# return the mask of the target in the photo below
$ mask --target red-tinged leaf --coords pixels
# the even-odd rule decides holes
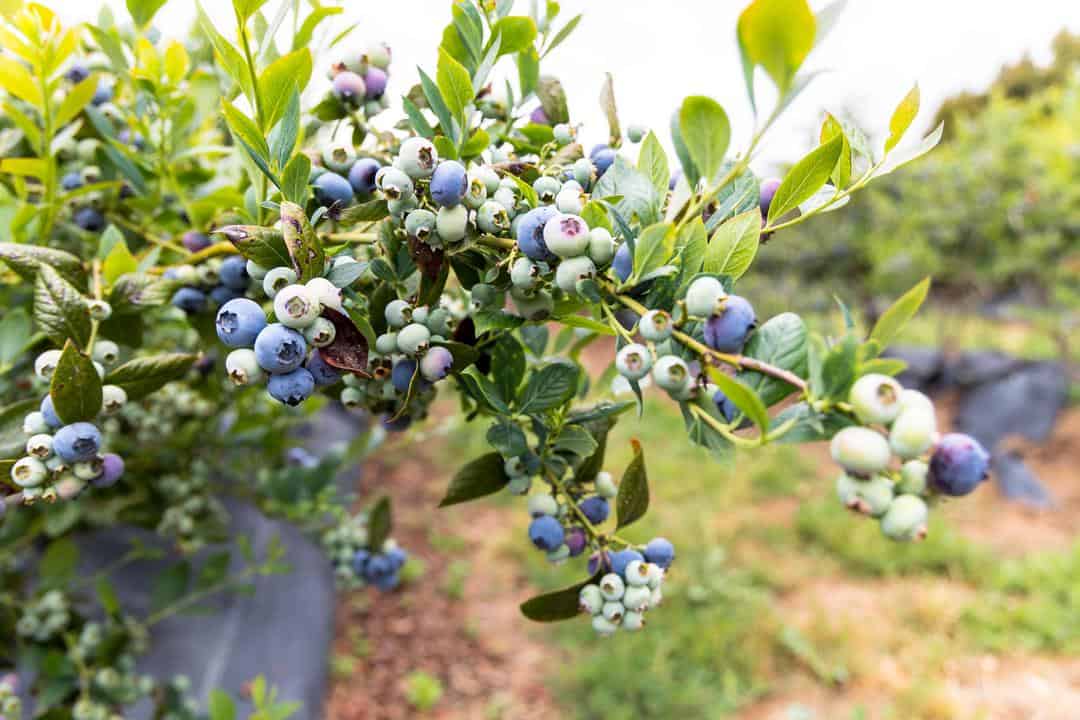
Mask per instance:
[[[322,315],[334,324],[336,332],[334,342],[318,351],[325,362],[333,367],[365,377],[370,377],[367,371],[369,347],[367,339],[348,316],[330,308],[324,308]]]

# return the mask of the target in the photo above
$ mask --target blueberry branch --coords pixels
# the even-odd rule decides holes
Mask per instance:
[[[765,434],[761,435],[757,440],[740,436],[734,433],[729,425],[721,422],[703,409],[695,405],[687,405],[691,413],[707,424],[718,433],[738,447],[757,447],[765,442]]]

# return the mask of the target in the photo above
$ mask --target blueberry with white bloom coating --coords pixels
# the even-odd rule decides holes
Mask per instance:
[[[543,231],[543,240],[548,250],[561,258],[575,258],[584,255],[589,246],[589,229],[581,217],[560,213],[549,218],[545,223]]]
[[[493,234],[502,234],[510,228],[511,224],[509,214],[504,206],[493,200],[486,200],[480,206],[477,212],[477,225],[482,232]]]
[[[441,207],[437,213],[436,222],[436,229],[440,238],[447,243],[458,243],[465,238],[468,225],[468,211],[466,207],[460,204],[453,207]]]
[[[511,281],[515,288],[522,290],[528,290],[533,288],[539,283],[540,267],[534,262],[527,257],[518,257],[511,267],[510,275]]]
[[[553,135],[555,140],[561,147],[569,144],[574,140],[574,132],[572,127],[564,123],[559,123],[553,127]]]
[[[262,284],[265,295],[269,298],[274,298],[279,291],[297,282],[297,273],[291,268],[283,266],[279,266],[268,270],[263,279]]]
[[[557,516],[559,512],[559,504],[552,495],[545,493],[529,496],[527,504],[528,513],[531,517],[550,516]]]
[[[616,601],[622,598],[625,591],[625,584],[622,578],[615,572],[611,572],[602,577],[599,583],[602,596],[609,601]]]
[[[667,355],[658,359],[652,369],[652,376],[658,386],[669,393],[673,398],[680,399],[688,393],[692,385],[693,381],[689,368],[681,358],[673,355]]]
[[[269,325],[260,332],[254,343],[254,350],[259,366],[264,370],[271,373],[288,373],[300,367],[306,356],[307,346],[303,335],[295,330],[279,323]]]
[[[942,437],[930,459],[928,481],[931,488],[945,495],[952,496],[961,496],[969,494],[988,476],[990,455],[976,439],[968,435],[959,433],[951,433]]]
[[[304,366],[312,376],[314,382],[317,387],[323,387],[332,385],[338,382],[342,376],[342,371],[330,365],[318,351],[310,353],[304,365]]]
[[[452,368],[454,360],[451,352],[444,347],[437,346],[429,349],[421,360],[420,364],[421,372],[424,378],[431,382],[436,382],[446,377]]]
[[[900,400],[903,389],[894,378],[884,375],[873,373],[860,377],[852,386],[849,396],[849,402],[858,418],[865,424],[888,424],[893,422],[900,413],[901,407]]]
[[[556,285],[568,294],[576,294],[579,281],[595,277],[596,271],[595,265],[589,257],[581,256],[563,260],[556,269]]]
[[[382,355],[389,355],[398,352],[397,343],[397,332],[389,332],[378,336],[375,345],[376,352]]]
[[[702,276],[697,278],[690,284],[684,301],[687,312],[690,316],[708,318],[717,313],[720,308],[720,304],[727,296],[722,284],[717,278],[709,276]]]
[[[318,317],[311,325],[304,330],[305,339],[312,347],[321,348],[330,345],[336,337],[336,326],[329,320],[323,317]]]
[[[98,454],[101,444],[101,434],[96,426],[88,422],[77,422],[61,427],[53,437],[53,451],[63,462],[71,464],[89,460]]]
[[[313,323],[319,315],[321,308],[315,293],[306,285],[293,284],[284,288],[277,293],[274,298],[274,312],[277,320],[288,327],[295,328],[305,328]]]
[[[242,386],[255,383],[263,378],[263,372],[259,365],[254,350],[247,348],[242,348],[230,352],[225,361],[226,374],[235,385]]]
[[[431,196],[435,203],[443,207],[454,207],[460,204],[465,195],[468,185],[467,171],[461,163],[453,160],[440,162],[432,175],[429,188]]]
[[[632,343],[623,347],[616,355],[616,368],[620,375],[631,380],[639,380],[648,374],[653,364],[652,352],[645,346],[637,343]]]
[[[616,601],[609,601],[604,603],[601,613],[603,617],[613,624],[618,625],[621,621],[626,609],[622,602]]]
[[[301,367],[286,373],[272,375],[267,384],[267,389],[271,397],[289,406],[297,406],[311,396],[315,387],[315,381],[310,371]]]
[[[517,243],[519,248],[525,255],[534,260],[541,261],[551,260],[555,257],[546,244],[545,239],[545,227],[547,222],[558,214],[557,210],[550,206],[542,206],[533,209],[526,213],[517,230]]]
[[[340,175],[346,175],[349,171],[356,160],[356,155],[351,146],[337,144],[328,146],[323,150],[322,157],[324,166],[329,170]]]
[[[431,177],[439,163],[438,153],[434,145],[428,140],[422,137],[417,136],[406,139],[401,145],[394,164],[413,179],[417,179]]]
[[[737,295],[729,295],[722,303],[722,309],[707,320],[705,324],[704,334],[705,344],[717,351],[728,353],[739,353],[757,323],[753,307],[745,298]]]
[[[54,405],[51,395],[46,395],[43,399],[39,409],[42,416],[49,427],[54,428],[58,428],[62,426],[63,422],[56,411]]]
[[[397,344],[399,351],[407,355],[416,355],[424,353],[429,347],[431,334],[427,327],[418,323],[413,323],[406,326],[399,331],[397,335]]]
[[[354,198],[353,188],[347,179],[334,172],[324,172],[313,182],[314,195],[319,204],[327,207],[348,205]]]
[[[653,538],[646,546],[644,552],[644,556],[647,561],[665,570],[669,568],[673,561],[675,556],[675,552],[673,544],[665,538]]]
[[[52,448],[53,442],[51,434],[39,433],[30,437],[25,446],[27,454],[40,460],[47,460],[53,453]]]
[[[28,435],[32,435],[44,433],[48,433],[51,428],[44,415],[41,411],[33,411],[25,416],[23,423],[23,432]]]
[[[610,232],[605,227],[597,227],[591,229],[589,233],[589,240],[588,255],[598,267],[604,266],[611,262],[616,252],[616,244]]]
[[[39,459],[32,457],[23,457],[12,466],[10,473],[11,479],[20,487],[35,487],[41,484],[48,476],[48,470],[44,464]]]
[[[618,630],[618,626],[610,622],[602,614],[598,614],[592,617],[592,627],[600,636],[607,636],[613,634]]]
[[[114,341],[100,339],[95,342],[92,353],[93,359],[107,365],[112,365],[119,359],[119,347]]]
[[[305,286],[313,296],[320,308],[330,308],[343,313],[343,298],[341,289],[328,279],[323,277],[315,277],[306,282]]]
[[[396,299],[386,305],[384,312],[384,316],[387,323],[391,328],[397,329],[403,327],[411,322],[412,316],[412,307],[406,300]]]
[[[407,234],[425,242],[429,240],[435,231],[436,223],[436,216],[434,212],[421,208],[412,211],[405,217],[405,229]]]
[[[597,176],[595,168],[588,158],[579,158],[571,167],[573,178],[582,186],[586,188],[590,186],[592,182]]]
[[[879,433],[864,427],[851,426],[841,429],[832,439],[830,449],[833,460],[850,472],[862,475],[870,475],[887,469],[891,455],[888,441]]]
[[[217,313],[215,325],[218,338],[230,348],[249,347],[253,345],[257,336],[267,325],[265,314],[259,304],[249,299],[243,298],[237,298],[225,303]]]
[[[620,626],[624,629],[630,631],[637,631],[644,627],[645,623],[644,614],[640,611],[627,610],[623,616],[622,622]]]
[[[537,549],[547,551],[554,550],[564,543],[565,532],[559,521],[550,516],[542,516],[533,519],[529,526],[528,534],[531,541]]]
[[[547,204],[554,202],[556,196],[559,192],[561,188],[561,183],[556,178],[549,176],[541,176],[534,181],[532,186],[538,197],[541,202]]]
[[[414,186],[412,180],[402,169],[392,166],[381,167],[376,173],[375,181],[378,188],[391,200],[398,200],[412,197],[414,193]]]
[[[905,494],[895,498],[881,519],[881,530],[888,538],[899,541],[916,541],[925,538],[927,531],[928,508],[924,500],[914,495]]]
[[[50,380],[56,368],[62,354],[61,350],[51,349],[39,354],[35,359],[34,368],[37,377],[44,380]]]
[[[603,606],[604,600],[598,585],[594,584],[587,584],[579,592],[579,607],[581,611],[593,615],[599,614]]]
[[[666,340],[671,336],[673,329],[673,325],[671,317],[666,311],[660,310],[650,310],[644,314],[639,322],[639,331],[644,338],[651,342],[662,342]]]
[[[102,411],[107,414],[111,414],[117,412],[126,404],[128,397],[126,391],[120,386],[110,384],[102,386]]]

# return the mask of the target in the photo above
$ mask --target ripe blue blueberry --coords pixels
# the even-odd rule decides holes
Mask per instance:
[[[311,372],[304,368],[297,368],[289,372],[272,375],[267,384],[267,389],[270,395],[277,400],[289,406],[297,406],[311,396],[315,387],[315,382]]]
[[[264,370],[271,373],[288,373],[300,367],[305,358],[307,347],[303,335],[295,330],[277,322],[266,326],[255,339],[254,349],[259,366]]]
[[[186,249],[193,253],[198,252],[208,247],[212,244],[210,237],[205,234],[195,230],[191,230],[184,233],[181,238],[181,242]]]
[[[618,248],[615,253],[612,263],[612,269],[617,277],[621,282],[625,282],[631,275],[633,267],[633,256],[629,244],[623,243]]]
[[[721,416],[729,423],[733,422],[736,417],[740,414],[740,410],[722,390],[717,389],[713,394],[712,400]]]
[[[358,107],[366,95],[366,88],[363,77],[353,72],[344,71],[337,74],[332,81],[332,93],[341,102],[353,108]]]
[[[759,205],[763,220],[767,218],[772,201],[781,183],[780,179],[773,178],[763,181],[760,186]]]
[[[53,401],[50,395],[46,395],[41,404],[39,410],[46,424],[51,428],[59,428],[64,424],[56,412],[54,406]]]
[[[365,97],[370,100],[376,100],[382,97],[386,89],[388,79],[388,75],[383,69],[373,66],[369,66],[363,77],[365,85]]]
[[[367,198],[376,190],[375,177],[381,166],[379,162],[372,158],[360,158],[353,164],[348,173],[348,180],[356,195]]]
[[[63,176],[61,180],[61,188],[66,191],[71,191],[83,186],[84,182],[81,173],[74,171]]]
[[[961,496],[969,494],[988,476],[990,455],[975,438],[965,434],[952,433],[943,436],[931,456],[928,479],[931,488],[943,494],[951,496]]]
[[[230,288],[240,291],[246,290],[250,281],[250,277],[247,272],[247,262],[242,256],[236,255],[231,255],[223,260],[218,272],[219,279],[222,284]]]
[[[315,351],[310,354],[306,361],[304,366],[312,376],[316,387],[322,387],[332,385],[339,381],[342,376],[342,371],[330,365],[325,360],[319,352]]]
[[[565,543],[569,551],[569,557],[577,557],[584,551],[587,545],[587,535],[584,529],[579,527],[572,527],[565,533]]]
[[[101,434],[96,426],[87,422],[77,422],[61,427],[55,434],[53,440],[53,450],[60,459],[69,464],[88,461],[96,456],[101,446]]]
[[[123,474],[125,469],[125,465],[123,460],[119,455],[112,453],[107,453],[102,456],[102,472],[98,477],[93,480],[93,486],[100,488],[110,487],[115,484]]]
[[[453,160],[447,160],[439,163],[432,175],[429,188],[432,199],[439,205],[445,207],[453,207],[460,204],[465,195],[468,186],[467,171],[461,163]]]
[[[449,373],[453,365],[454,359],[450,351],[443,347],[437,346],[429,349],[421,360],[420,365],[421,372],[424,378],[431,382],[436,382],[446,377]]]
[[[316,199],[322,206],[347,205],[353,200],[353,188],[347,179],[336,173],[326,172],[319,176],[313,184]]]
[[[616,151],[605,145],[596,145],[590,152],[590,159],[595,167],[597,177],[602,176],[613,163],[616,157]]]
[[[531,111],[529,118],[530,122],[534,124],[549,125],[550,121],[548,116],[542,106],[538,106]]]
[[[97,208],[85,207],[75,212],[73,219],[76,225],[82,229],[89,232],[101,232],[106,227],[106,221],[104,216]]]
[[[645,558],[643,554],[633,549],[627,549],[619,551],[611,552],[608,555],[611,571],[620,576],[624,575],[627,567],[632,561],[643,561]]]
[[[517,240],[518,246],[525,255],[534,260],[543,261],[549,261],[555,258],[545,243],[545,224],[559,213],[553,206],[541,206],[527,212],[518,227],[517,234]]]
[[[553,551],[563,544],[565,533],[561,524],[554,517],[545,515],[532,520],[528,530],[529,538],[536,548],[545,551]]]
[[[756,318],[752,305],[744,298],[737,295],[729,295],[724,301],[722,310],[708,319],[705,325],[704,335],[705,343],[714,350],[729,353],[736,353],[740,351],[752,331],[756,326]]]
[[[73,84],[78,84],[89,77],[90,71],[86,64],[80,61],[74,61],[65,72],[64,78]]]
[[[665,538],[659,537],[649,541],[644,550],[644,557],[648,562],[656,565],[665,570],[669,568],[673,561],[675,556],[675,552],[673,544]]]
[[[417,363],[414,359],[408,358],[403,358],[394,364],[391,374],[391,383],[398,392],[407,393],[417,368]]]
[[[598,496],[592,496],[583,500],[579,505],[579,508],[591,524],[600,524],[606,521],[610,512],[610,505],[606,499]]]
[[[229,301],[223,305],[216,315],[216,329],[219,339],[230,348],[249,347],[253,345],[257,336],[267,325],[265,314],[259,304],[247,298],[238,298]]]

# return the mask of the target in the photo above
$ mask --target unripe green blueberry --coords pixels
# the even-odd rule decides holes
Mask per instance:
[[[476,283],[470,290],[471,305],[476,309],[494,309],[502,305],[501,294],[498,289],[491,285],[486,283]]]
[[[924,408],[914,407],[910,410],[902,411],[893,423],[890,430],[889,443],[893,452],[903,460],[908,460],[918,458],[931,448],[937,434],[936,419],[933,413],[927,412]]]
[[[604,603],[601,613],[603,617],[614,625],[618,625],[621,621],[626,609],[624,605],[618,601],[612,601],[610,600]]]
[[[452,331],[451,323],[452,317],[449,311],[444,308],[438,307],[431,310],[425,323],[434,336],[443,336],[444,338],[450,335]]]
[[[612,623],[603,616],[603,614],[598,614],[592,617],[592,626],[595,632],[603,636],[613,635],[618,630],[618,625]]]
[[[902,465],[901,470],[900,481],[895,488],[898,494],[921,495],[926,492],[929,467],[927,463],[920,460],[909,460]]]
[[[622,348],[616,355],[616,370],[624,377],[630,380],[639,380],[649,373],[653,365],[653,359],[652,354],[646,346],[636,343],[630,343]]]
[[[246,262],[246,271],[251,278],[257,282],[261,283],[269,269],[260,265],[249,259]]]
[[[639,560],[632,560],[627,564],[623,574],[624,574],[627,584],[631,586],[646,586],[648,582],[649,571],[648,569],[649,563]],[[640,609],[631,607],[631,609]]]
[[[106,373],[105,368],[101,363],[96,361],[92,361],[92,364],[100,379],[104,379]]]
[[[112,365],[119,359],[119,347],[115,342],[103,339],[99,339],[94,344],[92,355],[93,359],[101,362],[106,365]]]
[[[550,562],[556,564],[562,563],[570,557],[570,548],[564,543],[554,550],[547,552],[546,559]]]
[[[52,349],[41,353],[35,358],[34,369],[37,377],[44,380],[50,380],[56,368],[62,354],[60,350]]]
[[[567,294],[573,295],[577,294],[578,281],[595,277],[596,268],[592,260],[585,256],[580,256],[563,260],[556,270],[555,284]]]
[[[667,355],[658,359],[652,369],[652,376],[658,387],[666,391],[675,399],[680,399],[686,394],[692,385],[693,380],[688,367],[682,359],[674,355]]]
[[[419,202],[415,196],[410,195],[401,197],[397,199],[389,199],[387,202],[387,207],[394,225],[400,227],[409,212],[419,207]]]
[[[924,539],[927,533],[928,508],[925,502],[921,498],[914,495],[904,494],[895,498],[882,518],[881,523],[882,532],[891,539],[899,541],[911,541]]]
[[[500,186],[492,195],[492,201],[500,206],[512,217],[517,213],[518,199],[515,188],[511,188]]]
[[[214,260],[210,260],[196,267],[196,272],[200,283],[208,286],[218,284],[220,279],[219,274],[220,262],[215,262]]]
[[[421,208],[412,211],[406,216],[405,223],[406,232],[411,236],[413,236],[422,241],[428,241],[435,231],[436,221],[436,215],[429,210]]]
[[[483,179],[474,170],[468,172],[466,191],[463,201],[469,208],[475,210],[480,208],[488,199],[488,189]]]
[[[23,432],[27,435],[34,435],[50,432],[50,427],[43,414],[39,411],[33,411],[24,416],[23,427]]]
[[[559,511],[559,505],[555,498],[548,494],[538,494],[529,497],[527,505],[529,514],[534,517],[544,515],[557,516]]]
[[[506,459],[504,462],[504,472],[510,477],[519,477],[528,475],[528,472],[524,462],[520,457],[512,457]]]
[[[265,294],[272,299],[283,289],[296,283],[297,279],[297,274],[293,269],[285,266],[280,266],[271,269],[264,275],[262,286]]]
[[[894,496],[893,484],[888,478],[882,475],[876,475],[867,480],[854,479],[854,499],[845,503],[849,508],[870,516],[878,517],[886,512]]]
[[[553,203],[562,186],[561,182],[555,178],[550,176],[540,176],[534,181],[532,186],[537,195],[540,202],[547,204]]]
[[[336,337],[336,326],[329,320],[323,317],[318,317],[311,325],[304,330],[305,338],[310,345],[317,348],[325,347],[331,344]]]
[[[427,327],[419,323],[413,323],[406,326],[399,331],[397,335],[397,342],[398,350],[407,355],[413,356],[424,353],[429,346],[431,334]]]
[[[553,131],[553,136],[556,142],[560,146],[564,146],[570,144],[574,138],[574,132],[572,127],[564,123],[559,123],[554,126]]]
[[[500,186],[500,178],[497,172],[491,167],[487,165],[482,165],[475,168],[470,172],[482,181],[485,186],[488,196],[493,195]]]
[[[603,267],[610,263],[614,256],[616,249],[616,244],[610,232],[604,227],[591,228],[589,235],[589,240],[588,255],[598,267]]]
[[[428,140],[419,136],[408,138],[401,144],[398,155],[395,161],[395,165],[412,179],[426,178],[431,176],[439,162],[438,154],[434,145]]]
[[[323,277],[316,277],[309,280],[305,283],[305,287],[311,292],[320,308],[330,308],[342,313],[344,309],[342,291],[329,280]]]
[[[122,387],[115,385],[110,384],[102,386],[102,411],[107,414],[111,414],[117,412],[126,404],[128,397],[126,392]]]
[[[633,632],[642,629],[645,624],[644,612],[631,610],[627,610],[623,616],[621,627],[626,630]]]
[[[34,457],[23,457],[13,465],[10,474],[13,481],[20,487],[35,487],[41,484],[48,476],[49,472],[44,463],[40,460]]]
[[[632,143],[640,143],[647,133],[647,129],[640,125],[634,124],[627,127],[627,139]]]
[[[577,258],[584,255],[589,247],[589,228],[579,216],[560,213],[553,216],[545,223],[543,231],[543,238],[548,250],[561,258]]]
[[[356,154],[352,147],[341,144],[327,146],[322,153],[323,164],[331,171],[343,176],[347,175],[352,166],[356,160]]]
[[[694,280],[689,287],[685,299],[686,311],[690,316],[707,318],[717,313],[720,304],[727,295],[721,282],[716,278],[709,276],[702,276]]]
[[[621,601],[625,609],[633,611],[642,611],[648,607],[651,597],[652,591],[645,585],[633,586],[627,588]]]
[[[849,401],[858,417],[863,423],[887,425],[895,420],[900,412],[900,399],[903,389],[897,381],[889,376],[878,374],[868,374],[858,379],[853,385],[849,395]]]
[[[579,593],[579,607],[580,611],[591,615],[595,615],[601,612],[604,602],[604,600],[599,587],[594,584],[588,584],[583,587]]]
[[[527,475],[512,477],[507,485],[507,489],[511,494],[520,496],[528,494],[532,483],[532,478]]]
[[[508,211],[502,204],[494,200],[485,200],[478,208],[476,222],[481,231],[495,235],[503,234],[510,229],[511,223]]]
[[[243,386],[260,382],[264,374],[258,363],[254,350],[247,348],[240,348],[230,352],[225,361],[226,374],[236,386]]]
[[[594,168],[592,162],[587,158],[579,158],[572,166],[571,170],[574,179],[584,187],[588,187],[594,178]]]
[[[396,329],[403,327],[411,322],[412,316],[412,308],[406,300],[396,299],[386,305],[384,312],[385,320],[390,327]]]
[[[468,211],[464,205],[457,205],[451,208],[440,207],[436,221],[436,229],[441,239],[447,243],[456,243],[462,241],[466,235],[468,220]]]
[[[184,264],[174,268],[174,278],[180,283],[184,285],[195,285],[199,283],[199,274],[195,267],[188,264]]]
[[[594,483],[597,495],[610,499],[617,496],[617,487],[610,472],[602,471],[597,473]]]
[[[665,574],[664,569],[655,563],[648,563],[648,586],[650,589],[655,591],[661,587]]]
[[[529,258],[524,256],[517,258],[513,264],[510,271],[511,281],[514,287],[521,290],[529,290],[535,287],[539,283],[540,270],[539,266]]]
[[[44,433],[39,433],[30,437],[25,446],[28,455],[43,461],[49,458],[53,453],[52,448],[53,440],[51,435]]]
[[[88,461],[76,463],[72,466],[72,471],[76,478],[80,480],[87,481],[92,480],[102,475],[104,471],[104,460],[100,457],[95,457]]]
[[[906,389],[901,392],[899,403],[899,414],[918,409],[931,415],[935,415],[935,409],[932,399],[917,390]]]
[[[639,322],[639,331],[646,340],[652,342],[662,342],[671,337],[673,326],[671,316],[666,311],[660,310],[650,310],[643,315]]]
[[[850,472],[861,475],[869,475],[883,471],[887,468],[891,455],[888,441],[879,433],[864,427],[852,426],[841,429],[833,438],[830,447],[832,457],[837,463]]]
[[[398,201],[413,198],[414,194],[414,186],[411,178],[399,168],[391,166],[385,166],[376,173],[376,187],[382,191],[388,200]]]
[[[274,310],[277,320],[288,328],[305,328],[313,323],[319,315],[320,309],[320,304],[314,293],[306,285],[292,284],[278,291],[274,297]]]
[[[356,410],[362,408],[364,403],[365,395],[361,390],[355,387],[346,387],[341,391],[340,400],[343,406],[348,410]]]
[[[521,291],[515,288],[510,293],[516,309],[519,315],[529,321],[540,321],[549,318],[554,309],[554,300],[551,294],[545,290],[541,290],[533,292]]]
[[[577,215],[581,213],[587,200],[587,196],[583,192],[578,184],[574,181],[573,185],[568,185],[563,187],[553,199],[557,209],[561,212],[569,214]]]
[[[621,577],[614,573],[608,573],[601,578],[599,585],[601,593],[605,600],[610,601],[617,601],[621,599],[625,590],[625,584]]]

